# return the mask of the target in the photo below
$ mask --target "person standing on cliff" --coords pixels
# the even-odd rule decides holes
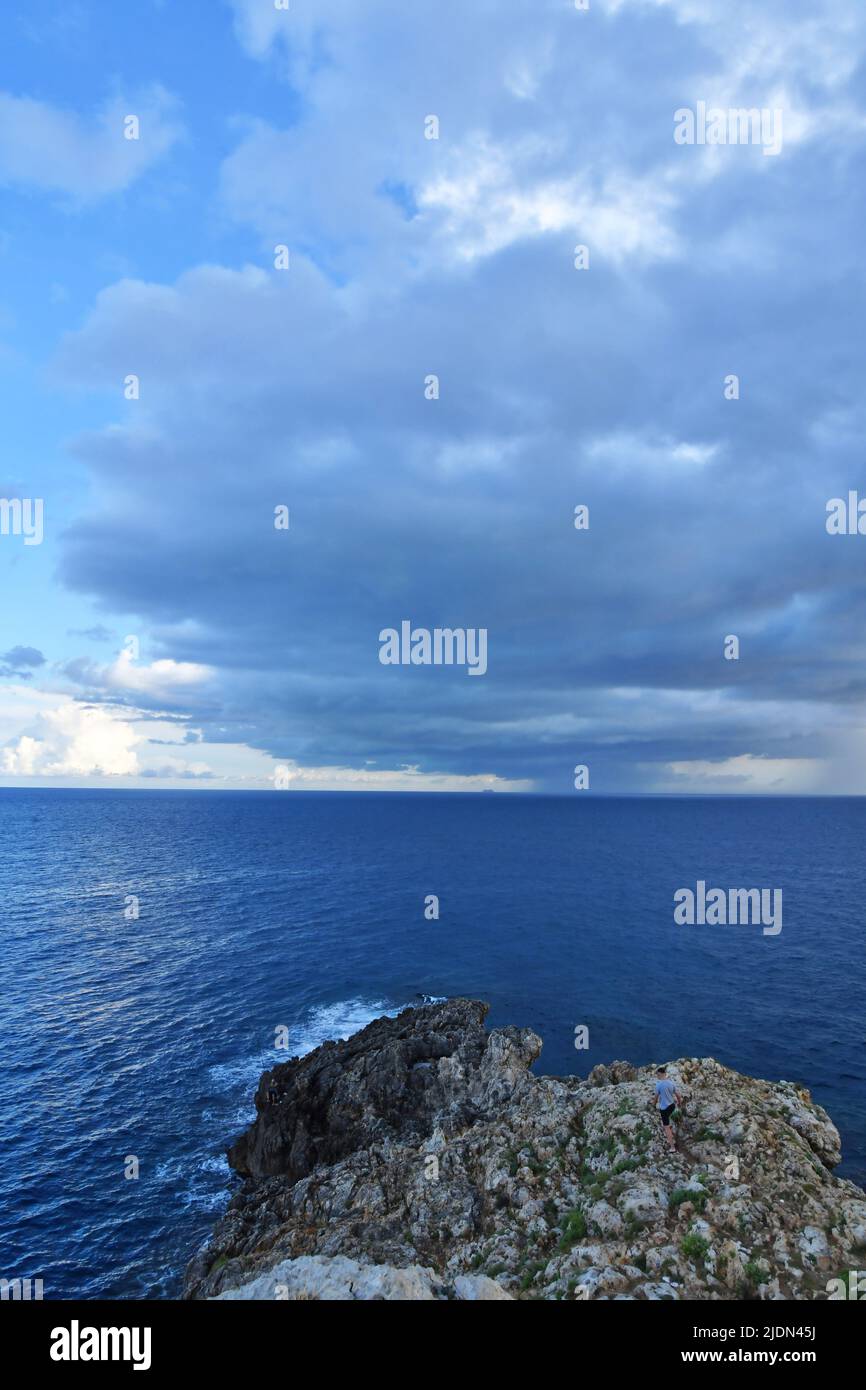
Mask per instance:
[[[666,1067],[662,1066],[657,1069],[656,1075],[654,1104],[659,1110],[663,1133],[668,1144],[671,1149],[676,1149],[676,1138],[671,1122],[673,1113],[677,1105],[682,1105],[682,1099],[674,1084],[667,1076]]]

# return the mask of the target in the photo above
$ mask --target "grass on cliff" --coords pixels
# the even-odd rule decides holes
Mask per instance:
[[[566,1252],[579,1240],[583,1239],[587,1233],[587,1224],[585,1214],[579,1209],[573,1209],[565,1218],[563,1224],[563,1233],[559,1243],[560,1251]]]
[[[691,1188],[678,1188],[671,1193],[669,1199],[669,1207],[676,1208],[686,1202],[691,1202],[697,1212],[703,1213],[710,1194],[706,1192],[699,1192]]]
[[[709,1249],[709,1242],[698,1234],[690,1232],[683,1239],[680,1246],[681,1251],[688,1259],[702,1263]]]

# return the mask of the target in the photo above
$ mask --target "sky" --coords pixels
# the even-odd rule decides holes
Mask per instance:
[[[67,0],[37,5],[9,0],[0,17],[0,522],[0,786],[575,792],[577,766],[590,793],[866,794],[866,536],[857,530],[857,497],[866,497],[863,323],[866,180],[866,6],[853,0],[441,0],[289,0]],[[412,634],[444,628],[486,634],[487,666],[382,662],[382,634],[408,621]],[[699,112],[765,111],[766,124],[713,136]],[[840,498],[855,518],[842,535],[828,528],[828,506]],[[41,509],[40,534],[15,524],[14,502]]]

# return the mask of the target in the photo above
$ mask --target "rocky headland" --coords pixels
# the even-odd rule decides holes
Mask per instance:
[[[866,1261],[866,1192],[832,1174],[841,1157],[839,1134],[825,1111],[798,1084],[745,1077],[707,1057],[667,1062],[684,1102],[677,1153],[667,1150],[652,1103],[654,1071],[620,1062],[596,1067],[586,1079],[535,1076],[529,1069],[541,1052],[541,1039],[527,1028],[484,1029],[487,1004],[457,998],[378,1019],[346,1041],[332,1042],[263,1074],[255,1097],[257,1119],[229,1150],[229,1164],[244,1180],[209,1241],[188,1267],[184,1297],[199,1299],[593,1299],[706,1300],[827,1298],[827,1284]]]

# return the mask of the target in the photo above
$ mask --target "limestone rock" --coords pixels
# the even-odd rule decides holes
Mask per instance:
[[[866,1192],[831,1173],[840,1158],[840,1135],[803,1086],[744,1077],[707,1057],[668,1062],[668,1073],[685,1099],[676,1152],[667,1150],[652,1102],[654,1069],[619,1061],[593,1068],[588,1079],[536,1077],[530,1070],[542,1043],[528,1028],[485,1029],[486,1004],[457,998],[377,1020],[345,1042],[330,1043],[263,1074],[256,1095],[256,1120],[228,1151],[242,1184],[206,1246],[187,1268],[187,1298],[464,1300],[541,1299],[810,1299],[826,1297],[828,1279],[864,1265]]]

